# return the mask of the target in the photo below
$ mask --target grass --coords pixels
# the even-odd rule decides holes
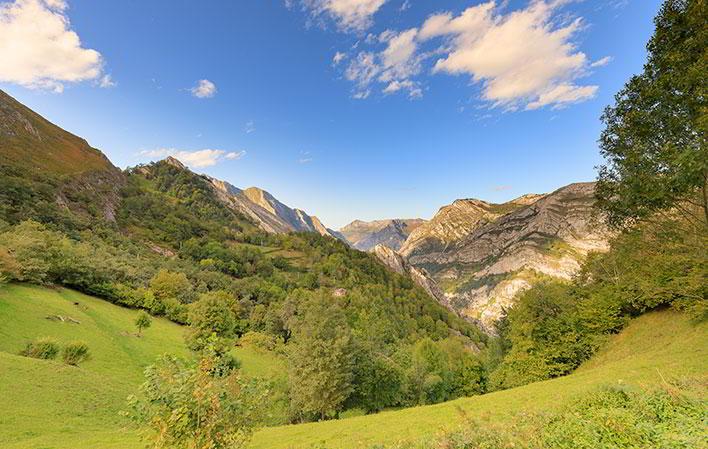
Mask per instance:
[[[142,370],[160,354],[167,352],[188,355],[182,341],[182,328],[163,319],[156,319],[141,339],[135,336],[134,320],[137,312],[65,289],[50,289],[20,285],[0,286],[0,448],[7,449],[135,449],[144,447],[135,428],[119,415],[127,397],[142,380]],[[492,426],[504,425],[521,411],[557,411],[584,393],[602,385],[659,386],[663,378],[706,377],[708,354],[708,325],[692,323],[683,315],[670,311],[648,313],[635,320],[620,334],[613,337],[605,348],[572,375],[505,391],[433,405],[325,422],[264,428],[256,433],[249,449],[289,449],[317,447],[331,449],[360,449],[373,445],[427,439],[446,429],[455,429],[464,421],[463,416]],[[62,345],[72,340],[85,340],[89,345],[93,358],[77,368],[55,361],[32,359],[16,355],[30,340],[50,336]],[[284,380],[285,366],[278,357],[247,346],[234,350],[246,375]],[[60,315],[78,320],[80,324],[48,320],[48,315]]]
[[[127,396],[133,393],[143,380],[143,370],[161,354],[170,353],[185,357],[190,355],[183,342],[183,328],[163,318],[154,318],[151,327],[144,330],[142,337],[137,337],[134,322],[138,312],[66,289],[52,289],[23,285],[0,286],[0,411],[0,449],[65,449],[74,448],[127,449],[144,447],[136,430],[119,413],[125,406]],[[59,358],[53,361],[33,359],[17,355],[28,342],[43,337],[50,337],[63,346],[70,341],[81,340],[88,343],[92,358],[77,367],[65,365]],[[242,370],[246,375],[270,379],[283,379],[285,368],[281,358],[250,347],[239,347],[233,351],[242,363]],[[281,422],[286,411],[282,407],[274,407],[272,420]],[[47,319],[49,315],[77,320],[80,324]]]
[[[505,424],[521,411],[540,412],[557,410],[584,393],[603,385],[626,385],[649,386],[662,384],[662,378],[681,378],[685,376],[705,376],[708,372],[708,324],[692,324],[685,316],[673,311],[651,312],[636,319],[621,333],[610,339],[605,349],[571,375],[504,391],[433,405],[340,420],[263,429],[255,435],[250,449],[288,449],[318,447],[333,449],[361,448],[376,444],[389,444],[426,438],[443,431],[454,429],[463,422],[463,417],[494,425]]]

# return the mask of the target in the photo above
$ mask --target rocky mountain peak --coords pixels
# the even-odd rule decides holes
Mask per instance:
[[[188,168],[180,161],[174,157],[172,156],[167,156],[167,157],[163,159],[163,162],[168,165],[172,166],[181,170],[184,170]]]
[[[396,250],[398,250],[411,233],[426,221],[421,219],[388,219],[368,222],[356,220],[340,229],[341,233],[353,247],[363,251],[372,251],[376,245],[380,244]]]

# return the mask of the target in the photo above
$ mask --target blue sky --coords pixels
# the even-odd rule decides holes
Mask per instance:
[[[571,182],[592,180],[600,160],[597,145],[602,110],[631,75],[640,71],[660,0],[567,0],[482,2],[474,0],[405,1],[401,0],[179,1],[19,0],[0,4],[0,88],[64,128],[85,138],[122,168],[174,153],[193,165],[193,169],[226,180],[239,187],[260,186],[290,206],[302,208],[336,229],[352,220],[403,217],[429,218],[442,206],[458,198],[473,197],[500,202],[531,192],[548,192]]]

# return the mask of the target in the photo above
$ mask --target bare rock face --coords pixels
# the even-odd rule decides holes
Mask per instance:
[[[315,232],[325,236],[345,240],[340,234],[324,226],[318,218],[310,215],[299,209],[293,209],[282,203],[269,193],[259,188],[253,187],[243,190],[223,181],[208,176],[204,176],[211,184],[221,201],[229,207],[240,212],[249,217],[263,230],[270,233],[305,232]]]
[[[464,317],[479,322],[491,333],[494,323],[502,316],[503,310],[512,306],[517,295],[545,277],[569,279],[578,271],[583,260],[590,251],[607,251],[610,233],[594,213],[594,183],[577,183],[562,188],[548,195],[527,195],[504,204],[493,204],[471,199],[457,200],[451,205],[443,207],[433,219],[413,231],[400,250],[400,255],[409,266],[423,270],[442,292],[444,303]]]
[[[392,249],[382,244],[374,246],[373,252],[379,260],[391,270],[402,275],[408,275],[415,283],[421,287],[432,297],[451,310],[457,312],[434,280],[428,274],[425,269],[414,267],[408,264],[402,256]]]
[[[408,237],[396,252],[402,233],[396,219],[368,223],[356,221],[341,230],[355,248],[366,250],[371,246],[374,254],[393,271],[407,275],[442,304],[490,332],[494,332],[494,324],[508,308],[513,306],[518,294],[545,278],[570,279],[580,268],[582,262],[590,251],[607,251],[610,233],[594,212],[594,183],[579,183],[569,185],[547,195],[528,194],[503,204],[495,204],[475,199],[461,199],[441,208],[430,221],[418,220],[409,228]]]
[[[340,233],[344,236],[351,246],[362,251],[372,251],[376,245],[381,244],[398,251],[410,234],[417,228],[426,222],[421,219],[390,219],[388,220],[380,220],[368,222],[357,220],[340,229]]]

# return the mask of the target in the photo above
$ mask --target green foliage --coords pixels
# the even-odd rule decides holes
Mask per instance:
[[[334,298],[319,295],[310,299],[304,306],[304,310],[294,326],[293,337],[289,350],[291,404],[294,415],[303,418],[315,417],[322,419],[334,417],[341,411],[346,400],[353,390],[353,362],[351,333],[346,324],[346,317],[341,307],[334,302]]]
[[[154,365],[145,370],[145,380],[138,395],[129,397],[129,410],[124,414],[151,430],[145,437],[150,447],[157,449],[190,449],[194,448],[233,449],[245,447],[262,413],[262,402],[265,394],[256,382],[243,379],[236,370],[220,370],[218,357],[209,355],[200,359],[195,366],[172,356],[164,356]]]
[[[201,295],[199,300],[192,305],[189,315],[190,326],[187,341],[189,347],[194,350],[202,350],[205,346],[210,336],[214,335],[219,338],[226,339],[233,339],[236,335],[236,327],[237,323],[235,309],[239,306],[232,296],[225,292],[211,292]]]
[[[619,331],[631,317],[661,307],[672,307],[685,311],[698,320],[706,319],[708,307],[708,255],[705,250],[708,245],[707,235],[685,229],[691,225],[679,217],[644,223],[620,234],[612,242],[608,253],[591,255],[584,264],[581,273],[570,283],[548,281],[538,284],[520,296],[516,304],[501,323],[497,345],[505,354],[501,363],[490,376],[493,388],[508,388],[567,374],[591,356],[610,334]]]
[[[75,341],[67,344],[62,350],[62,359],[67,365],[77,366],[81,363],[90,359],[90,354],[88,345],[84,342],[80,341]]]
[[[152,323],[152,320],[149,314],[141,310],[138,314],[135,320],[135,325],[138,330],[138,335],[140,336],[143,330],[150,327]]]
[[[172,300],[176,300],[182,303],[189,303],[194,300],[193,287],[185,274],[178,272],[172,272],[161,268],[149,282],[149,287],[156,300],[163,302],[163,303]]]
[[[544,414],[518,415],[503,426],[491,425],[470,419],[462,429],[450,432],[432,441],[416,444],[394,445],[394,449],[419,449],[433,447],[452,449],[488,449],[507,448],[530,449],[620,449],[653,448],[680,449],[704,447],[708,434],[705,423],[708,416],[705,399],[698,396],[691,387],[668,385],[662,389],[646,390],[633,390],[620,387],[605,387],[586,393],[560,411]]]
[[[19,353],[22,356],[40,359],[51,360],[55,359],[59,353],[60,349],[59,344],[52,338],[48,337],[44,337],[35,340],[35,341],[27,343],[26,347]]]
[[[606,126],[600,139],[601,151],[607,162],[601,167],[597,191],[600,206],[608,213],[611,224],[622,225],[629,221],[648,217],[657,210],[674,207],[684,208],[684,201],[698,206],[703,210],[695,219],[708,223],[708,145],[706,139],[708,132],[708,79],[705,75],[708,71],[708,30],[705,25],[708,13],[705,0],[666,0],[655,20],[656,30],[647,47],[649,55],[642,74],[633,77],[616,96],[615,105],[607,108],[602,118]],[[688,210],[686,216],[694,215]]]

